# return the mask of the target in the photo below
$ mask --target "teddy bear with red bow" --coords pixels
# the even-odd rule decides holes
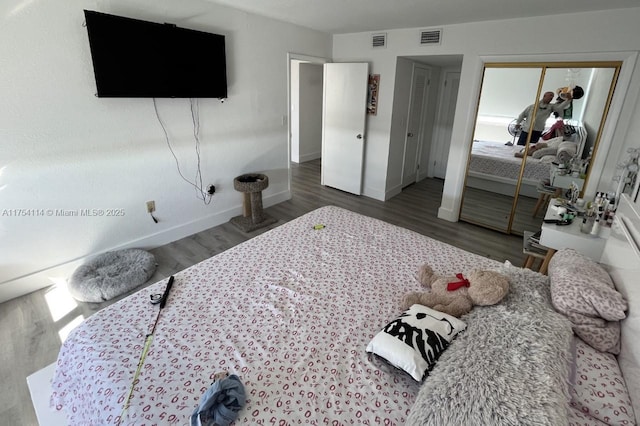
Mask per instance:
[[[497,272],[485,270],[476,270],[465,276],[459,273],[454,276],[438,276],[429,265],[425,264],[419,268],[418,278],[421,284],[431,291],[421,292],[410,292],[403,297],[402,306],[404,311],[414,304],[420,304],[455,317],[459,317],[469,312],[476,305],[483,306],[494,305],[501,301],[509,291],[509,282],[507,277]]]

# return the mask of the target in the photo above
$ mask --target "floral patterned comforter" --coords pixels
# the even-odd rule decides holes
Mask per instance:
[[[120,417],[145,341],[158,312],[158,305],[150,305],[150,294],[163,293],[166,280],[145,288],[93,315],[71,333],[61,348],[53,381],[51,406],[65,411],[71,425],[162,424],[184,425],[213,379],[215,373],[224,370],[238,375],[246,388],[247,402],[235,424],[404,424],[420,387],[410,376],[374,359],[364,349],[380,328],[399,313],[402,295],[421,288],[415,276],[420,264],[427,262],[440,274],[468,273],[474,269],[496,267],[499,263],[387,223],[332,206],[320,208],[176,274],[173,288],[160,317],[149,351],[122,422]]]

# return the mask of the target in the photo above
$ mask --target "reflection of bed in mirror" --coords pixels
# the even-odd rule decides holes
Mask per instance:
[[[515,156],[523,147],[515,145],[507,147],[504,140],[485,140],[477,139],[473,141],[467,181],[467,186],[474,188],[510,196],[514,195],[516,185],[520,171],[522,159]],[[546,155],[539,158],[532,156],[527,157],[523,177],[520,194],[531,197],[538,197],[536,188],[541,181],[549,180],[551,163],[556,161],[556,155]],[[582,124],[574,121],[567,121],[576,131],[569,136],[564,136],[562,140],[576,143],[576,152],[580,158],[586,139],[586,130]],[[491,136],[490,132],[484,134]]]

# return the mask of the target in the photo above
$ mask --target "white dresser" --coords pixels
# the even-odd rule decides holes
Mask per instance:
[[[582,217],[576,217],[572,224],[561,226],[550,223],[543,223],[541,230],[540,244],[550,249],[543,264],[545,272],[550,259],[556,251],[565,248],[572,248],[594,260],[599,263],[606,242],[611,230],[607,227],[601,225],[599,235],[586,234],[580,231],[582,221]],[[560,219],[555,208],[557,199],[551,199],[545,215],[545,219]]]

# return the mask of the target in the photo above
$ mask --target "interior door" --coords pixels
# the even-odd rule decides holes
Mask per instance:
[[[438,178],[444,179],[445,178],[452,131],[461,72],[447,72],[444,85],[442,100],[435,125],[436,134],[438,135],[432,150],[432,176]]]
[[[321,184],[358,195],[362,194],[362,180],[364,155],[366,106],[368,87],[368,63],[330,63],[323,65],[323,107]]]
[[[427,68],[414,65],[413,70],[412,79],[411,96],[409,110],[409,116],[405,141],[403,166],[402,187],[409,185],[416,182],[418,163],[418,153],[421,140],[423,136],[423,122],[425,101],[428,97],[430,70]]]

